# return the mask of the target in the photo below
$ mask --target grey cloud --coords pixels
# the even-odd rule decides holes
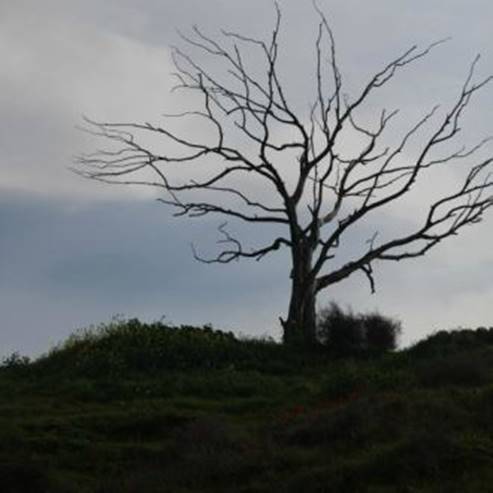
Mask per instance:
[[[39,330],[49,339],[55,334],[66,335],[77,326],[108,319],[116,313],[146,318],[166,315],[177,323],[198,323],[213,322],[221,327],[248,330],[240,326],[242,320],[251,319],[253,331],[269,329],[267,314],[271,309],[273,319],[280,310],[279,303],[284,295],[279,279],[286,275],[280,258],[266,269],[264,265],[234,265],[230,267],[204,265],[193,260],[189,246],[190,240],[204,246],[214,238],[217,222],[183,228],[183,222],[169,219],[161,206],[154,203],[113,202],[74,210],[60,202],[16,196],[0,199],[0,225],[2,232],[0,239],[0,312],[2,316],[2,329],[0,333],[0,348],[11,348],[16,340],[18,350],[37,352],[48,348],[48,342],[40,343]],[[271,301],[253,317],[251,307],[271,294]]]

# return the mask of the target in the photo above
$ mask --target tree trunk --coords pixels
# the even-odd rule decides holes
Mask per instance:
[[[315,307],[316,299],[315,280],[311,274],[312,250],[302,247],[293,252],[293,262],[291,295],[287,320],[281,320],[283,328],[283,343],[296,346],[312,347],[317,344],[316,327],[316,311]]]

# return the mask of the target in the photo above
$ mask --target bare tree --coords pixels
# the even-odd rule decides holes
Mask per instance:
[[[178,48],[173,51],[178,89],[191,91],[203,98],[200,109],[166,116],[170,118],[200,118],[211,139],[206,143],[178,134],[170,120],[163,126],[146,123],[111,123],[86,120],[86,130],[111,144],[103,150],[81,156],[76,170],[85,176],[102,182],[145,185],[162,190],[161,202],[175,209],[175,216],[200,217],[217,214],[231,220],[268,225],[273,235],[268,244],[248,249],[224,223],[219,227],[221,251],[214,258],[203,258],[194,250],[195,257],[205,262],[227,263],[243,258],[259,260],[284,247],[291,253],[291,297],[286,320],[281,319],[286,344],[316,344],[315,302],[318,293],[358,271],[365,273],[374,292],[373,266],[375,261],[388,260],[395,261],[422,256],[444,239],[456,235],[461,228],[477,223],[493,203],[491,169],[492,157],[478,157],[478,152],[490,139],[485,139],[473,146],[452,150],[445,145],[453,141],[460,129],[461,117],[473,95],[490,81],[490,77],[474,82],[474,72],[479,56],[474,60],[454,103],[444,111],[435,107],[413,124],[392,148],[382,146],[384,133],[398,112],[382,110],[371,126],[360,123],[358,112],[376,90],[388,84],[398,72],[424,57],[443,41],[438,41],[423,49],[413,46],[379,70],[355,97],[350,98],[343,89],[343,81],[337,60],[333,33],[323,13],[315,6],[320,19],[315,43],[314,102],[306,116],[297,114],[288,99],[278,71],[278,42],[281,14],[276,4],[277,19],[269,42],[223,30],[220,42],[194,27],[192,36],[181,36],[191,50],[199,50],[200,57],[194,57]],[[371,237],[360,255],[339,265],[335,261],[341,239],[372,212],[392,205],[412,190],[419,175],[454,161],[466,161],[466,171],[459,187],[454,191],[435,198],[427,208],[422,223],[411,232],[380,243],[376,235]],[[341,144],[350,132],[365,143],[351,157],[341,151]],[[247,58],[253,51],[265,64],[262,74],[248,68]],[[223,64],[219,75],[199,62],[207,57]],[[243,184],[252,180],[264,186],[262,199],[255,198],[255,189]],[[148,136],[161,138],[169,146],[163,154]],[[407,156],[412,139],[414,157]]]

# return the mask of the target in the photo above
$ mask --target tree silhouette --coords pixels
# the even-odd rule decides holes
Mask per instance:
[[[219,41],[194,27],[191,36],[180,35],[190,50],[198,50],[200,57],[194,57],[177,47],[173,51],[178,89],[201,95],[200,109],[167,116],[165,124],[86,121],[85,129],[109,144],[102,150],[78,158],[77,172],[87,177],[109,183],[147,185],[163,191],[161,202],[175,209],[175,215],[193,218],[214,215],[244,222],[267,225],[272,235],[269,243],[248,249],[224,221],[219,228],[221,250],[214,258],[205,258],[193,250],[194,256],[204,262],[228,263],[243,258],[259,260],[284,247],[291,253],[291,297],[286,320],[281,319],[285,343],[307,345],[316,343],[315,301],[318,293],[358,271],[364,273],[374,291],[373,262],[385,260],[398,261],[423,255],[444,239],[456,235],[461,228],[478,222],[493,203],[491,170],[492,156],[478,158],[478,152],[490,139],[485,139],[473,146],[450,150],[446,144],[456,140],[462,116],[473,95],[490,81],[492,76],[474,82],[474,72],[479,56],[473,62],[454,103],[445,111],[436,106],[409,127],[393,147],[382,145],[386,130],[399,112],[382,110],[371,125],[362,124],[358,112],[376,90],[388,84],[398,72],[422,58],[444,41],[438,41],[423,49],[413,46],[379,70],[355,97],[348,96],[343,89],[343,80],[338,64],[333,33],[325,15],[315,6],[319,19],[314,48],[316,59],[314,74],[315,88],[311,110],[305,114],[294,110],[286,94],[278,68],[279,38],[281,12],[276,4],[276,22],[269,42],[224,30]],[[362,253],[339,265],[335,262],[341,238],[375,211],[390,207],[413,189],[418,176],[454,161],[464,161],[466,170],[460,185],[455,191],[437,196],[429,202],[421,224],[412,231],[380,243],[376,234],[369,238]],[[208,142],[190,138],[173,129],[173,119],[201,119]],[[349,155],[340,146],[350,134],[364,143]],[[253,54],[264,63],[263,73],[249,68],[248,59]],[[408,155],[411,139],[417,149],[413,158]],[[202,61],[207,59],[212,60],[209,70]]]

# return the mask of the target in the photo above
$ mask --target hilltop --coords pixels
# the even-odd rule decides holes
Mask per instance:
[[[493,481],[493,328],[440,332],[406,350],[339,358],[322,350],[315,352],[292,351],[270,340],[243,340],[208,327],[174,327],[131,320],[116,322],[78,333],[33,362],[15,354],[3,362],[0,373],[0,490],[5,493],[132,492],[342,492],[488,492]]]

